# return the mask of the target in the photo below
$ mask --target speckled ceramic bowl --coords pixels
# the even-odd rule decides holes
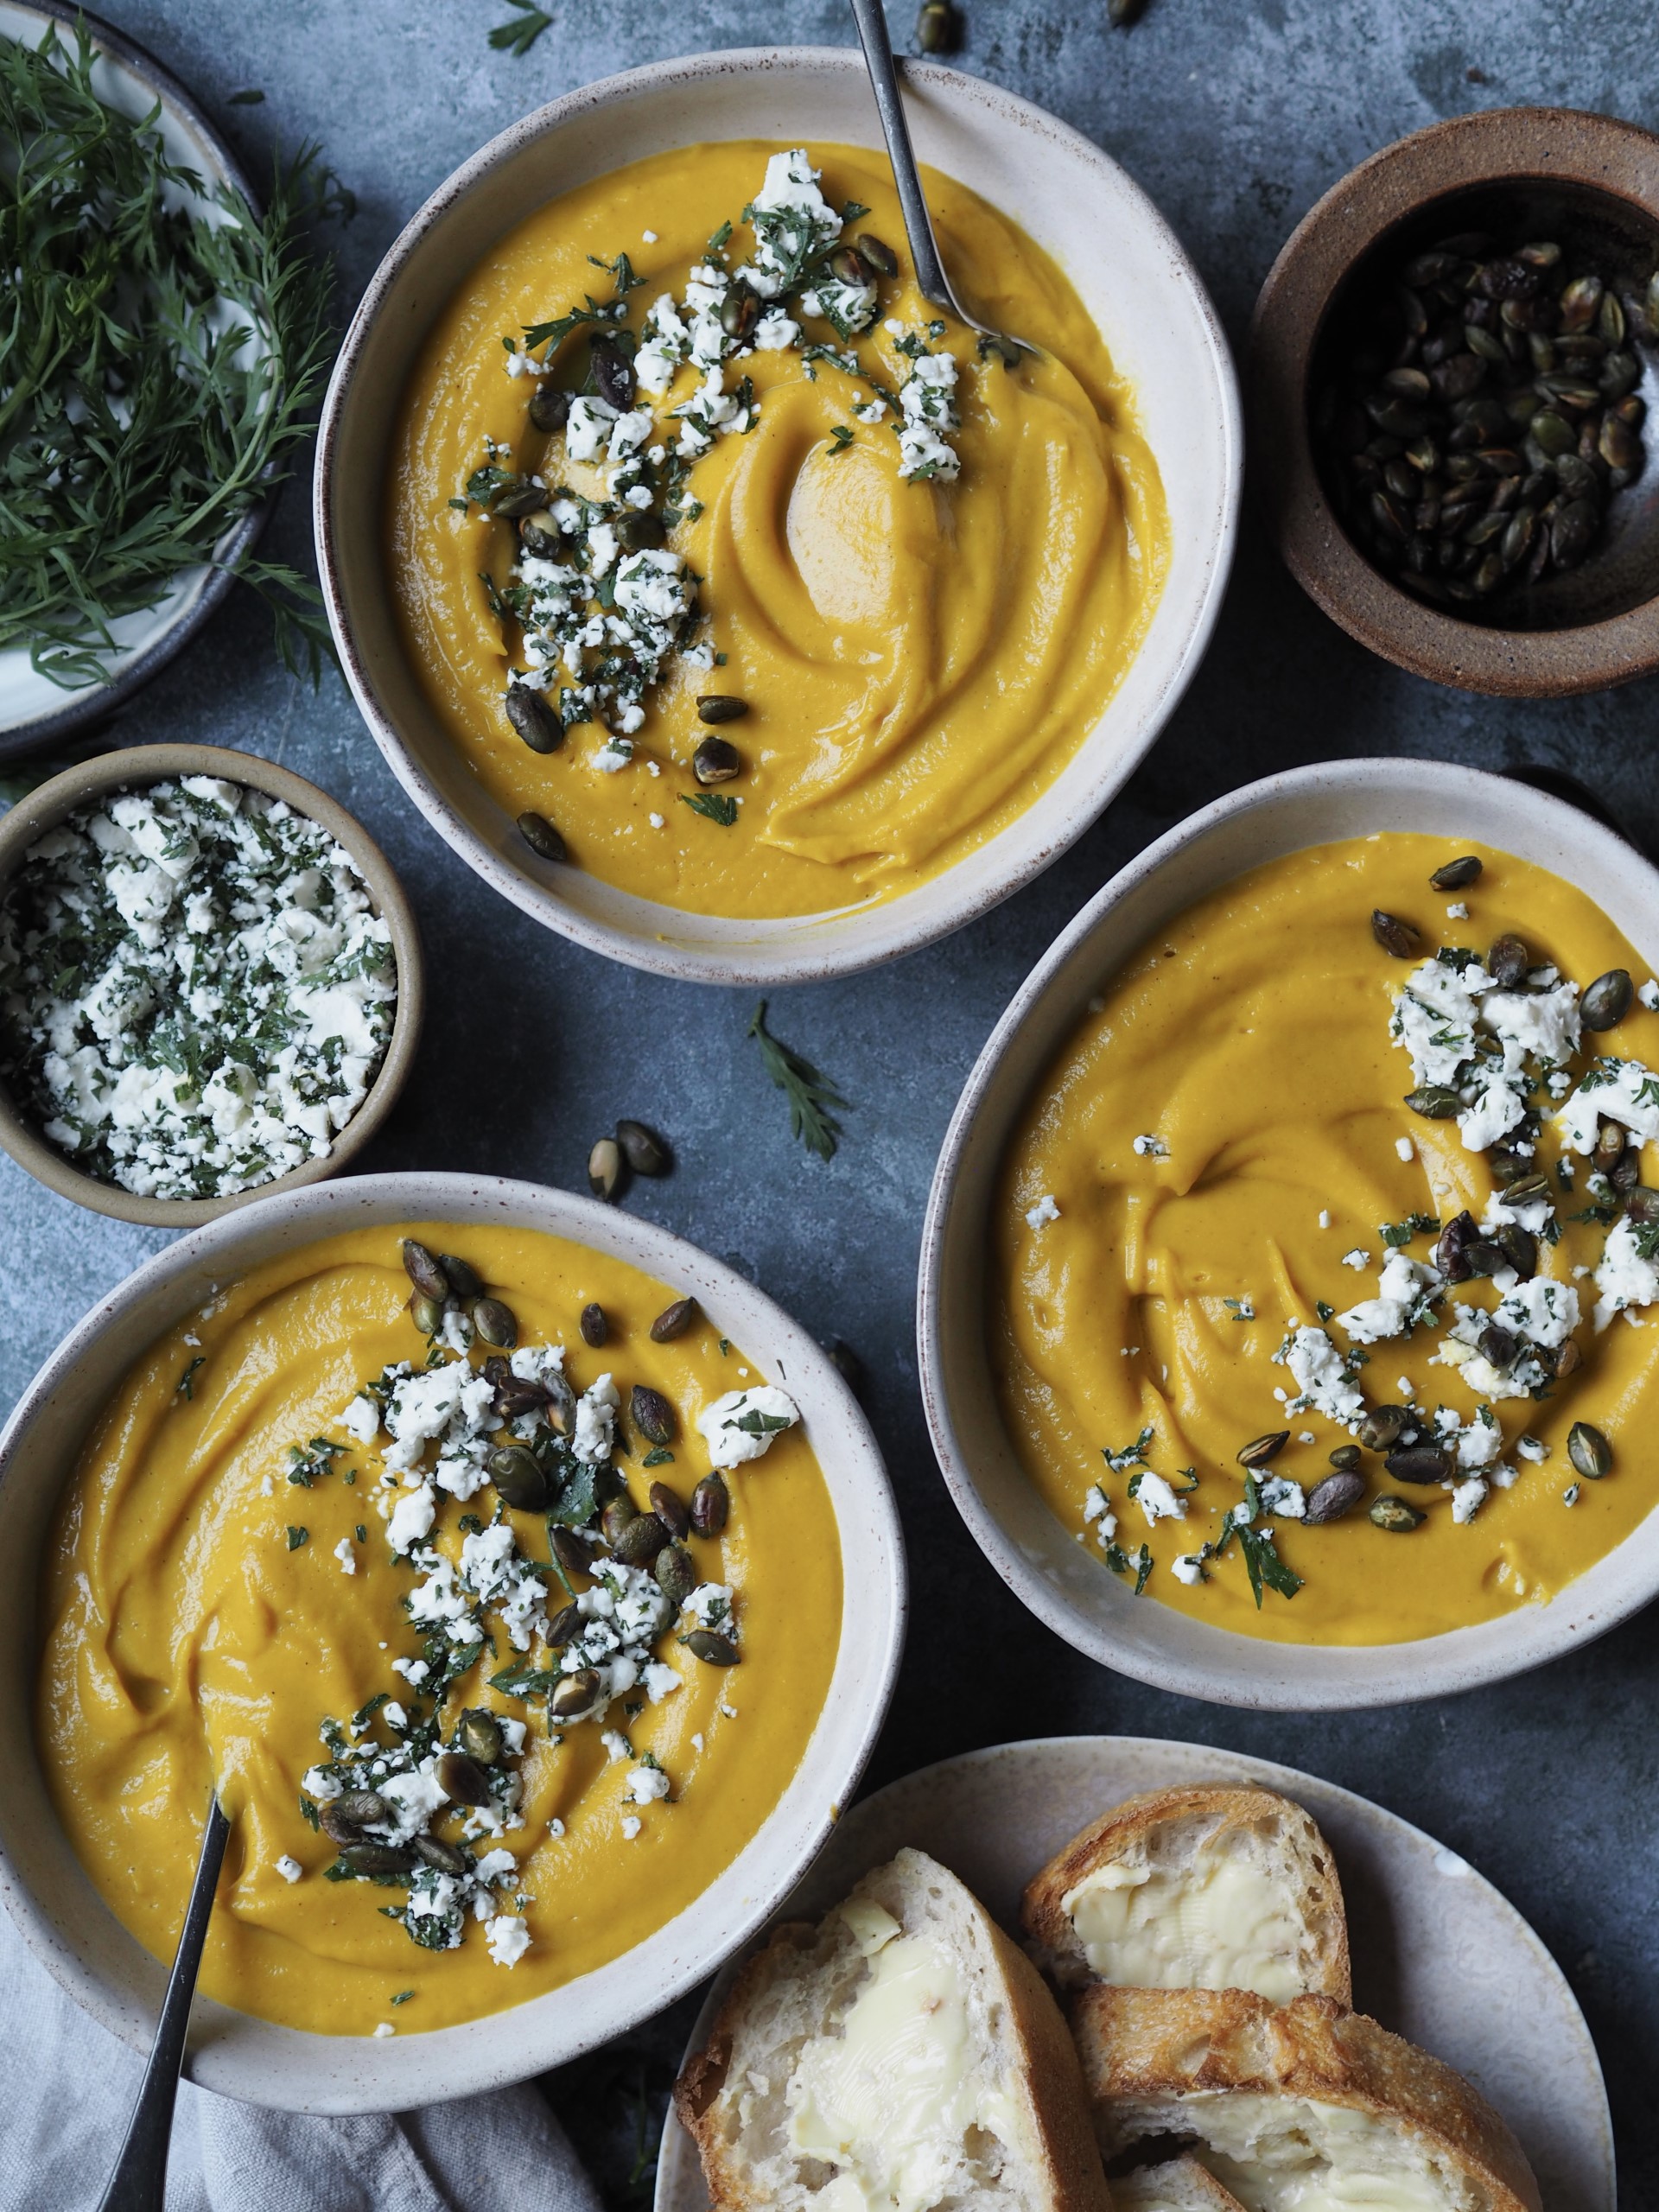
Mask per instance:
[[[192,745],[140,747],[100,756],[62,772],[30,792],[0,818],[0,897],[11,872],[34,842],[78,807],[123,790],[139,790],[171,778],[207,775],[264,792],[318,823],[349,854],[367,887],[373,906],[390,926],[398,977],[398,996],[392,1034],[382,1063],[359,1110],[335,1138],[330,1153],[251,1191],[227,1198],[195,1200],[142,1197],[81,1172],[22,1116],[0,1081],[0,1146],[24,1169],[56,1193],[92,1211],[145,1226],[181,1230],[194,1228],[238,1206],[339,1173],[365,1146],[390,1113],[412,1065],[424,1014],[424,968],[415,913],[390,862],[357,821],[317,786],[273,763],[228,748]]]
[[[1002,1016],[964,1087],[940,1152],[924,1231],[917,1315],[920,1376],[927,1419],[947,1485],[976,1541],[1017,1597],[1058,1634],[1090,1656],[1157,1688],[1224,1704],[1285,1710],[1392,1705],[1472,1688],[1529,1669],[1602,1634],[1659,1594],[1659,1515],[1650,1515],[1617,1548],[1546,1605],[1526,1605],[1500,1618],[1414,1642],[1333,1647],[1272,1643],[1232,1632],[1132,1593],[1051,1511],[1025,1473],[1002,1423],[987,1351],[990,1209],[1007,1146],[1032,1094],[1096,994],[1144,939],[1195,902],[1255,866],[1318,843],[1389,830],[1480,840],[1584,886],[1653,969],[1659,969],[1659,874],[1630,844],[1577,809],[1524,784],[1447,763],[1408,759],[1344,760],[1297,770],[1246,786],[1180,823],[1109,882],[1046,953]]]
[[[499,1179],[402,1173],[283,1192],[183,1238],[117,1287],[73,1331],[36,1376],[0,1438],[0,1895],[36,1955],[78,2003],[136,2050],[149,2048],[166,1973],[118,1923],[67,1847],[48,1796],[32,1735],[39,1563],[56,1504],[94,1420],[135,1357],[225,1281],[280,1253],[346,1230],[416,1218],[531,1230],[585,1243],[695,1295],[707,1317],[794,1395],[830,1491],[841,1541],[844,1606],[829,1696],[798,1769],[755,1835],[698,1900],[644,1943],[566,1986],[469,2024],[385,2039],[322,2036],[278,2027],[198,1997],[187,2072],[200,2085],[270,2107],[338,2113],[406,2109],[528,2078],[628,2030],[704,1979],[768,1916],[807,1868],[851,1797],[885,1716],[902,1649],[907,1580],[899,1526],[877,1444],[847,1385],[811,1338],[735,1270],[639,1217],[586,1198]]]
[[[1107,155],[1050,115],[996,86],[933,64],[904,65],[912,130],[919,158],[969,182],[1056,256],[1097,321],[1116,366],[1132,385],[1169,504],[1172,557],[1160,601],[1140,653],[1092,733],[1030,810],[935,880],[884,904],[767,923],[698,917],[635,896],[531,854],[443,728],[406,655],[386,569],[383,513],[387,452],[410,363],[442,306],[492,245],[531,210],[579,184],[671,146],[732,139],[881,143],[863,61],[853,50],[799,48],[733,51],[656,64],[582,88],[512,126],[454,174],[408,225],[371,283],[343,346],[323,414],[315,505],[320,571],[344,668],[365,717],[408,794],[432,826],[481,877],[538,920],[608,957],[677,977],[728,984],[806,981],[863,969],[940,938],[1002,900],[1067,849],[1108,804],[1158,735],[1205,652],[1231,562],[1241,465],[1238,397],[1227,346],[1194,266],[1153,204]]]
[[[1309,417],[1358,286],[1392,278],[1401,262],[1439,238],[1474,228],[1504,241],[1548,238],[1638,292],[1659,261],[1659,137],[1630,122],[1570,110],[1528,108],[1484,111],[1440,123],[1381,150],[1332,188],[1300,224],[1274,264],[1255,310],[1249,361],[1253,483],[1287,563],[1316,604],[1363,644],[1399,666],[1449,686],[1496,695],[1544,698],[1606,688],[1659,668],[1659,474],[1650,453],[1659,372],[1652,348],[1642,351],[1649,455],[1645,474],[1615,504],[1604,541],[1577,570],[1552,576],[1524,594],[1452,613],[1413,595],[1371,563],[1343,529],[1325,492]]]

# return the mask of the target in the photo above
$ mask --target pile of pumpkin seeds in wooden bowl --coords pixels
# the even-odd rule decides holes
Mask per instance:
[[[1651,543],[1639,555],[1658,471],[1648,472],[1646,384],[1654,386],[1659,337],[1659,250],[1595,234],[1571,219],[1508,243],[1494,226],[1385,246],[1356,270],[1323,344],[1313,389],[1313,435],[1327,493],[1349,535],[1376,566],[1419,597],[1463,618],[1524,629],[1567,626],[1639,605],[1659,589]]]

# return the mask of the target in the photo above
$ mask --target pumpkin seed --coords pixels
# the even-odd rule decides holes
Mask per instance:
[[[417,1240],[407,1238],[402,1242],[401,1253],[404,1271],[418,1293],[442,1304],[450,1294],[449,1280],[436,1255]]]
[[[625,1531],[640,1516],[632,1500],[626,1492],[608,1499],[601,1512],[601,1528],[605,1540],[613,1549]]]
[[[1363,1497],[1365,1483],[1357,1472],[1344,1470],[1332,1473],[1313,1487],[1306,1496],[1304,1517],[1310,1525],[1324,1525],[1344,1516]]]
[[[1492,1240],[1504,1255],[1509,1264],[1522,1280],[1531,1279],[1537,1272],[1538,1250],[1536,1240],[1526,1228],[1518,1223],[1509,1223],[1498,1229]]]
[[[1363,1465],[1362,1455],[1358,1446],[1352,1444],[1347,1444],[1333,1449],[1328,1456],[1330,1465],[1339,1472],[1359,1472]]]
[[[348,1843],[340,1852],[340,1859],[353,1872],[369,1876],[412,1874],[416,1863],[413,1853],[403,1847],[376,1840],[360,1840]]]
[[[1253,1469],[1269,1464],[1289,1441],[1289,1432],[1286,1430],[1264,1433],[1246,1445],[1236,1455],[1239,1463],[1248,1469]]]
[[[648,1386],[637,1384],[632,1387],[630,1397],[630,1413],[634,1426],[646,1440],[653,1446],[666,1446],[673,1441],[677,1431],[677,1419],[672,1406],[664,1395]]]
[[[1590,1423],[1580,1421],[1574,1423],[1569,1432],[1567,1445],[1568,1456],[1576,1471],[1587,1479],[1600,1480],[1611,1471],[1612,1465],[1611,1447],[1604,1433]]]
[[[719,1632],[707,1630],[696,1630],[686,1636],[685,1643],[695,1656],[706,1663],[721,1668],[728,1668],[739,1663],[740,1655],[734,1642]]]
[[[452,1875],[462,1875],[469,1872],[471,1862],[466,1853],[457,1847],[429,1834],[422,1834],[411,1839],[410,1848],[425,1865]]]
[[[550,1541],[555,1558],[568,1575],[591,1573],[594,1554],[592,1545],[575,1530],[556,1524],[550,1532]]]
[[[609,1332],[607,1318],[602,1307],[596,1303],[590,1303],[582,1309],[579,1321],[579,1329],[584,1342],[592,1348],[601,1348],[607,1341]]]
[[[636,381],[632,363],[613,344],[595,339],[590,347],[590,365],[599,396],[620,414],[631,410],[635,400]]]
[[[531,422],[537,429],[550,435],[563,429],[568,421],[573,393],[544,380],[540,382],[530,402],[528,410]]]
[[[561,718],[541,691],[519,682],[509,683],[503,707],[509,724],[529,748],[540,754],[552,753],[563,745],[565,733]]]
[[[417,1291],[412,1294],[407,1305],[411,1317],[423,1335],[431,1338],[444,1326],[445,1303],[438,1299],[430,1298]]]
[[[1489,1279],[1509,1268],[1511,1263],[1509,1255],[1495,1238],[1476,1237],[1465,1246],[1465,1259],[1471,1274],[1478,1278]]]
[[[1519,1351],[1519,1340],[1511,1332],[1493,1322],[1481,1332],[1477,1346],[1481,1355],[1495,1370],[1504,1370],[1513,1365]]]
[[[729,289],[720,310],[721,325],[725,334],[741,341],[747,338],[758,317],[760,303],[759,296],[747,285],[738,284]]]
[[[615,1555],[626,1565],[641,1567],[652,1560],[669,1540],[669,1533],[659,1518],[654,1513],[638,1515],[621,1530],[613,1545]]]
[[[1637,1186],[1627,1195],[1625,1209],[1628,1218],[1639,1226],[1659,1226],[1659,1192],[1646,1186]]]
[[[1374,1501],[1368,1516],[1375,1525],[1389,1532],[1405,1533],[1421,1526],[1427,1516],[1402,1498],[1391,1495],[1382,1495]]]
[[[682,1336],[696,1319],[698,1309],[695,1298],[686,1297],[676,1300],[656,1317],[650,1325],[649,1334],[653,1341],[659,1343],[672,1341]]]
[[[1417,958],[1421,944],[1421,933],[1411,925],[1378,908],[1370,914],[1370,928],[1376,942],[1394,957],[1403,960]]]
[[[1485,965],[1500,988],[1507,990],[1515,988],[1524,982],[1532,964],[1530,953],[1524,942],[1514,934],[1506,933],[1497,939],[1489,950]]]
[[[436,1255],[450,1290],[462,1300],[476,1298],[483,1290],[483,1280],[469,1262],[461,1256],[445,1252]]]
[[[952,0],[925,0],[917,18],[916,43],[920,54],[930,54],[954,52],[960,38],[959,22]]]
[[[897,254],[881,239],[869,232],[860,233],[855,242],[858,250],[863,259],[877,275],[889,278],[898,275],[899,264]]]
[[[502,1501],[513,1510],[534,1512],[544,1510],[550,1500],[550,1482],[545,1468],[528,1447],[521,1443],[501,1446],[492,1452],[486,1464],[492,1479]]]
[[[588,1175],[590,1189],[594,1196],[607,1201],[612,1200],[616,1195],[622,1174],[623,1157],[620,1145],[614,1138],[607,1136],[601,1139],[592,1147],[588,1163]]]
[[[655,1579],[666,1597],[677,1606],[683,1605],[697,1586],[699,1579],[697,1570],[688,1552],[677,1543],[670,1542],[658,1552],[653,1567]]]
[[[696,709],[700,720],[706,724],[723,724],[746,717],[749,711],[748,702],[741,697],[732,695],[710,694],[699,696],[696,701]]]
[[[518,1342],[518,1326],[515,1315],[505,1303],[493,1296],[476,1300],[471,1309],[472,1322],[478,1336],[487,1344],[504,1350],[512,1350]]]
[[[742,758],[737,748],[728,741],[712,736],[703,740],[694,751],[692,762],[693,772],[700,785],[711,785],[731,780],[742,772]]]
[[[1405,1096],[1403,1102],[1412,1112],[1428,1119],[1453,1119],[1464,1110],[1464,1103],[1459,1094],[1447,1086],[1430,1084],[1421,1086]]]
[[[615,1135],[627,1166],[633,1172],[651,1178],[668,1173],[672,1162],[667,1147],[651,1128],[638,1120],[626,1119],[618,1122]]]
[[[1483,873],[1483,862],[1478,855],[1465,855],[1449,861],[1435,871],[1429,880],[1431,887],[1439,892],[1451,892],[1461,890],[1474,883]]]
[[[549,1695],[549,1717],[553,1725],[576,1721],[588,1717],[599,1702],[601,1685],[600,1675],[594,1669],[580,1669],[556,1684]]]
[[[684,1503],[668,1484],[659,1481],[651,1484],[648,1496],[652,1510],[671,1535],[677,1540],[685,1538],[690,1529],[690,1516]]]
[[[492,1802],[487,1774],[480,1764],[464,1752],[451,1750],[439,1755],[433,1770],[439,1785],[453,1802],[476,1808],[488,1805]]]
[[[1568,1337],[1554,1352],[1553,1372],[1558,1379],[1567,1379],[1582,1365],[1582,1353],[1579,1345],[1573,1338]]]
[[[1384,1463],[1388,1473],[1396,1480],[1423,1486],[1443,1483],[1450,1478],[1452,1469],[1452,1453],[1436,1444],[1419,1444],[1395,1449],[1387,1454]]]
[[[505,1745],[505,1737],[498,1717],[486,1708],[469,1708],[463,1711],[457,1726],[460,1748],[481,1766],[493,1766],[499,1758]]]
[[[1467,1281],[1471,1273],[1466,1256],[1468,1245],[1478,1239],[1478,1229],[1472,1214],[1465,1210],[1447,1224],[1436,1244],[1433,1262],[1449,1283]]]
[[[1629,1011],[1634,992],[1630,975],[1623,969],[1613,969],[1597,977],[1585,990],[1580,1000],[1580,1016],[1585,1027],[1598,1033],[1616,1027]]]
[[[1370,1409],[1363,1419],[1357,1433],[1360,1444],[1366,1449],[1374,1452],[1385,1452],[1391,1449],[1410,1421],[1411,1417],[1407,1408],[1392,1404],[1383,1404]]]
[[[560,832],[541,815],[532,810],[526,810],[517,818],[517,826],[520,834],[535,852],[546,860],[558,863],[566,862],[569,850]]]
[[[727,1524],[729,1512],[729,1493],[721,1476],[715,1471],[700,1480],[694,1490],[690,1510],[692,1528],[701,1536],[720,1535]]]

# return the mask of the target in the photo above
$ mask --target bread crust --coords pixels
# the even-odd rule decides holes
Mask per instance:
[[[944,1878],[987,1943],[1006,2015],[1003,2030],[1014,2041],[1013,2065],[1001,2086],[1020,2092],[1036,2154],[1043,2212],[1112,2212],[1076,2044],[1055,1999],[1032,1964],[954,1875],[919,1852],[907,1851],[859,1883],[853,1895],[874,1894],[891,1910],[907,1880]],[[717,2212],[760,2212],[760,2202],[749,2188],[717,2125],[717,2110],[730,2070],[734,2044],[746,2015],[776,1980],[819,1947],[823,1929],[788,1923],[743,1967],[718,2012],[706,2044],[687,2062],[674,2088],[675,2110],[698,2148],[706,2183]]]
[[[1281,2009],[1249,1993],[1134,1990],[1095,1984],[1077,1993],[1070,2018],[1095,2109],[1096,2133],[1108,2156],[1147,2133],[1144,2107],[1173,2103],[1202,2092],[1282,2095],[1348,2107],[1430,2140],[1448,2163],[1463,2173],[1489,2212],[1541,2212],[1537,2184],[1523,2153],[1505,2122],[1452,2067],[1325,1997],[1304,1994]],[[1201,2107],[1193,2107],[1192,2133],[1201,2133]]]
[[[1139,2212],[1139,2208],[1150,2204],[1169,2204],[1180,2207],[1182,2212],[1247,2212],[1238,2200],[1193,2157],[1185,2154],[1154,2165],[1140,2167],[1111,2181],[1115,2212]]]
[[[1300,1916],[1314,1938],[1314,1955],[1307,1977],[1311,1990],[1345,2005],[1351,2004],[1351,1964],[1344,1906],[1335,1859],[1313,1817],[1295,1802],[1255,1784],[1198,1783],[1134,1795],[1085,1827],[1032,1879],[1022,1897],[1021,1923],[1039,1962],[1064,1986],[1077,1986],[1093,1979],[1063,1900],[1089,1872],[1147,1847],[1160,1828],[1182,1827],[1208,1836],[1275,1830],[1288,1881],[1295,1886]]]

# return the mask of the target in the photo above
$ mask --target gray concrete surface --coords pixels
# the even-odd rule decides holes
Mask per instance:
[[[1085,1662],[1026,1618],[972,1547],[943,1490],[922,1426],[912,1348],[914,1254],[932,1160],[957,1090],[997,1013],[1053,934],[1114,870],[1188,809],[1260,773],[1342,753],[1426,753],[1498,768],[1529,760],[1571,766],[1652,846],[1659,845],[1653,683],[1560,705],[1487,702],[1422,684],[1372,660],[1313,610],[1249,525],[1217,639],[1181,710],[1122,798],[1064,861],[1010,904],[939,948],[854,982],[775,995],[774,1027],[833,1074],[854,1104],[840,1156],[825,1167],[802,1154],[744,1037],[751,999],[648,979],[576,951],[495,899],[413,817],[336,680],[315,697],[274,667],[260,609],[232,603],[187,656],[121,717],[112,741],[203,738],[268,754],[316,779],[368,823],[417,897],[432,966],[433,1010],[415,1080],[366,1166],[452,1166],[577,1184],[591,1138],[625,1112],[659,1123],[677,1148],[677,1173],[628,1202],[741,1265],[818,1333],[848,1338],[868,1364],[868,1401],[902,1501],[916,1605],[908,1660],[871,1782],[974,1745],[1033,1733],[1103,1730],[1188,1738],[1287,1760],[1368,1794],[1437,1834],[1494,1879],[1532,1920],[1571,1978],[1599,2039],[1617,2117],[1624,2207],[1659,2200],[1659,1899],[1656,1894],[1656,1614],[1531,1678],[1460,1699],[1354,1717],[1252,1717],[1144,1690]],[[968,0],[963,66],[1039,100],[1107,147],[1152,194],[1192,250],[1237,344],[1256,289],[1287,232],[1328,184],[1380,143],[1478,103],[1566,102],[1659,124],[1659,51],[1637,10],[1578,0],[1156,0],[1133,33],[1109,32],[1103,0]],[[273,141],[319,137],[360,204],[341,247],[347,300],[419,200],[487,137],[544,99],[620,67],[712,46],[851,41],[841,6],[754,0],[545,0],[555,25],[522,60],[486,44],[508,0],[105,0],[106,9],[201,94],[256,164]],[[77,1212],[0,1160],[0,1409],[89,1300],[162,1240]],[[656,2081],[686,2013],[552,2092],[568,2107]],[[290,558],[307,559],[303,498],[296,488],[272,536]],[[241,87],[264,88],[264,105],[226,105]]]

